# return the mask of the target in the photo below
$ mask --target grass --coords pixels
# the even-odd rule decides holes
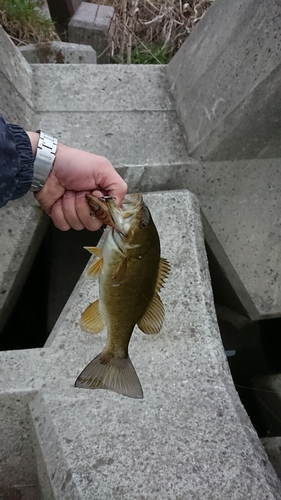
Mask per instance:
[[[18,0],[0,0],[0,23],[5,30],[10,36],[16,45],[22,45],[32,43],[37,43],[59,39],[56,33],[54,25],[52,21],[44,17],[39,10],[41,3],[40,1]]]

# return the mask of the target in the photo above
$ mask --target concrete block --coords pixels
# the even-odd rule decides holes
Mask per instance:
[[[131,67],[112,65],[77,67],[75,73],[68,66],[57,68],[56,77],[47,64],[43,67],[34,67],[34,96],[36,109],[41,113],[39,126],[53,131],[63,142],[101,154],[111,159],[115,166],[127,164],[135,165],[185,162],[187,157],[185,144],[182,135],[181,127],[169,93],[164,68],[154,67]],[[46,90],[44,98],[41,91],[42,83],[47,81]],[[67,121],[68,127],[64,127]]]
[[[0,210],[0,231],[1,247],[0,270],[0,330],[2,329],[6,321],[11,313],[22,288],[46,230],[49,222],[49,218],[39,207],[31,193],[23,198],[10,202]]]
[[[48,42],[35,44],[31,44],[18,48],[29,64],[42,63],[71,64],[83,64],[85,63],[96,64],[96,54],[93,48],[89,45],[75,44],[55,41],[53,42]]]
[[[228,160],[258,158],[273,158],[280,157],[280,141],[281,137],[280,116],[277,111],[281,105],[279,88],[280,82],[280,60],[279,55],[281,43],[280,22],[280,4],[278,0],[270,0],[266,3],[262,0],[238,1],[216,0],[209,9],[167,67],[167,72],[180,116],[185,130],[189,154],[195,158],[207,160]]]
[[[144,388],[144,400],[135,400],[107,391],[92,391],[74,388],[73,383],[80,370],[105,344],[105,332],[95,337],[80,331],[79,321],[82,309],[97,297],[97,283],[82,275],[44,348],[23,351],[0,353],[3,376],[0,391],[4,397],[29,391],[33,398],[27,405],[32,425],[26,433],[25,445],[32,440],[42,497],[54,500],[131,499],[199,499],[250,500],[257,498],[278,499],[281,494],[281,485],[238,397],[228,368],[217,325],[207,264],[199,207],[196,197],[184,190],[146,194],[145,199],[150,208],[159,232],[163,256],[169,259],[172,267],[171,273],[161,294],[166,313],[163,331],[157,336],[143,335],[138,329],[134,332],[130,346],[130,354]],[[9,455],[10,466],[21,465],[23,453],[19,456]],[[15,422],[9,433],[19,436],[21,431],[20,420]],[[9,422],[7,410],[1,414],[4,421]],[[5,434],[1,433],[0,439],[5,440]]]
[[[24,127],[31,127],[33,122],[32,83],[32,71],[28,63],[20,53],[2,27],[0,25],[0,86],[1,112],[5,117],[7,121],[15,122]]]
[[[70,42],[87,44],[92,46],[97,53],[98,63],[108,63],[110,60],[110,50],[109,46],[110,38],[110,29],[114,14],[114,8],[109,6],[100,5],[84,2],[83,1],[68,24],[68,34]]]
[[[213,162],[197,162],[193,160],[188,163],[170,166],[164,163],[156,165],[144,165],[133,168],[124,166],[117,169],[129,184],[131,190],[136,191],[141,182],[145,190],[156,190],[166,188],[174,189],[185,186],[198,196],[203,214],[203,226],[206,240],[217,260],[219,265],[238,298],[235,303],[233,296],[225,295],[222,288],[221,292],[225,305],[247,315],[253,320],[279,317],[281,312],[281,290],[279,266],[281,251],[281,236],[279,214],[281,210],[281,179],[280,160],[260,160]]]

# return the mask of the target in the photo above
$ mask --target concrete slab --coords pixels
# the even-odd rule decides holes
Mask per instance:
[[[34,106],[37,113],[66,111],[70,113],[77,112],[148,111],[156,111],[175,110],[175,103],[169,91],[169,83],[166,76],[165,67],[157,65],[103,65],[102,67],[89,65],[67,66],[37,65],[32,67],[33,75],[33,92]],[[47,82],[43,95],[41,91],[43,81]]]
[[[29,44],[18,48],[29,64],[43,63],[68,64],[96,64],[96,54],[93,48],[90,45],[74,44],[58,41],[48,42],[33,44]]]
[[[39,113],[39,126],[52,131],[64,142],[108,157],[116,166],[124,164],[144,164],[163,163],[172,164],[185,162],[187,158],[186,148],[173,102],[169,93],[164,68],[154,67],[131,67],[112,65],[98,67],[82,65],[75,68],[58,67],[55,75],[50,66],[37,65],[33,67],[34,81],[34,98],[36,112]],[[43,81],[46,89],[44,98],[41,90]]]
[[[217,326],[203,238],[199,207],[196,197],[185,191],[149,193],[144,197],[151,210],[160,235],[163,256],[171,261],[172,271],[161,296],[165,306],[166,318],[162,332],[156,336],[147,336],[138,331],[134,332],[130,347],[131,357],[143,385],[145,400],[134,400],[106,391],[88,391],[74,388],[73,383],[80,370],[105,344],[105,332],[94,337],[79,330],[80,313],[97,295],[97,283],[83,275],[68,302],[45,348],[26,351],[0,353],[3,378],[0,390],[6,399],[12,394],[28,393],[32,400],[29,404],[32,426],[26,433],[27,441],[32,437],[37,466],[38,479],[43,491],[42,498],[65,500],[110,499],[212,499],[216,498],[250,500],[256,498],[279,499],[281,494],[281,485],[238,397],[231,378]],[[21,431],[20,421],[14,421],[9,431],[11,436],[19,436]],[[12,456],[15,450],[16,439],[9,458],[10,470],[17,471]],[[24,456],[23,448],[14,459],[19,468]],[[11,410],[7,409],[2,416],[8,424]]]
[[[261,0],[240,1],[216,0],[195,28],[167,67],[167,72],[186,134],[189,155],[197,159],[221,161],[254,158],[272,158],[281,157],[280,141],[281,137],[280,116],[277,111],[281,105],[279,88],[281,67],[279,55],[281,42],[280,23],[280,0],[270,0],[266,3]]]
[[[0,230],[1,248],[0,271],[0,330],[2,329],[11,312],[20,293],[23,285],[27,277],[49,222],[49,218],[41,209],[31,193],[24,198],[10,202],[0,210]]]

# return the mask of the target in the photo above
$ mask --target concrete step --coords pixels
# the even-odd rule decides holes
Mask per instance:
[[[34,105],[41,127],[50,130],[59,137],[61,141],[77,147],[87,149],[107,157],[117,166],[122,165],[181,164],[187,161],[186,147],[166,77],[164,66],[139,66],[105,65],[96,67],[87,65],[67,66],[33,65]],[[44,94],[39,90],[44,86]]]

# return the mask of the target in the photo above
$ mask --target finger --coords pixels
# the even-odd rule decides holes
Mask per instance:
[[[97,218],[93,215],[95,214],[91,215],[91,209],[88,204],[85,198],[85,194],[89,194],[89,191],[85,192],[80,192],[76,193],[76,202],[75,209],[76,207],[76,212],[80,220],[84,227],[91,231],[97,231],[102,226],[102,222]],[[95,196],[102,197],[102,193],[95,191]]]
[[[76,230],[82,230],[84,227],[84,225],[81,221],[76,211],[76,197],[74,191],[65,191],[65,193],[62,199],[62,210],[65,218],[70,227],[71,227]]]
[[[59,229],[63,231],[66,231],[70,229],[70,226],[66,220],[62,209],[62,199],[58,199],[53,205],[50,212],[50,215],[52,219],[55,226]]]
[[[106,178],[103,180],[106,181],[106,179],[110,178],[111,182],[109,186],[106,182],[103,183],[100,187],[101,189],[109,195],[114,196],[116,199],[115,203],[119,206],[121,206],[123,200],[124,200],[128,187],[126,183],[119,175],[115,170],[114,170],[110,172],[110,177]]]

